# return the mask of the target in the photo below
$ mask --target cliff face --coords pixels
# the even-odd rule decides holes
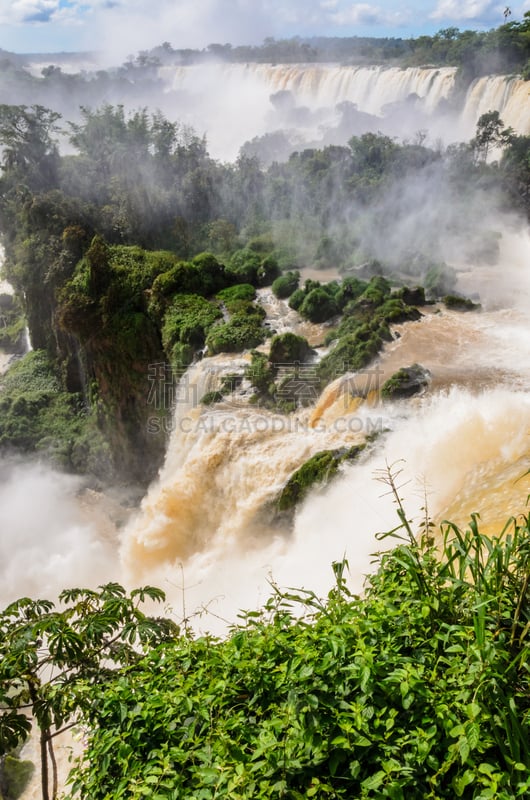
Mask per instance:
[[[154,433],[148,429],[148,418],[153,412],[151,395],[153,365],[164,365],[166,360],[158,327],[147,312],[147,289],[152,278],[149,269],[145,269],[145,253],[139,248],[115,248],[113,252],[100,237],[96,237],[83,260],[79,263],[73,277],[59,293],[51,330],[54,336],[68,390],[81,392],[89,406],[95,410],[99,427],[110,446],[116,472],[125,479],[145,484],[154,477],[163,457],[165,442],[162,432]],[[119,258],[128,259],[131,272],[127,275]],[[165,415],[164,402],[157,412]]]

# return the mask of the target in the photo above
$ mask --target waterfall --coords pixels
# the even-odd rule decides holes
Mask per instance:
[[[297,147],[321,141],[323,132],[336,126],[339,118],[337,106],[345,102],[352,104],[360,115],[348,135],[358,134],[367,130],[380,131],[392,136],[409,138],[427,128],[432,140],[440,139],[446,143],[471,139],[480,115],[498,109],[505,124],[521,134],[530,133],[529,83],[512,76],[490,76],[477,79],[471,84],[463,101],[455,96],[456,67],[422,67],[406,68],[375,66],[342,66],[335,64],[208,64],[160,68],[159,73],[167,87],[167,110],[176,109],[175,101],[177,97],[179,117],[207,135],[211,152],[218,157],[233,159],[243,142],[272,131],[282,129],[290,132],[291,139]],[[291,104],[275,106],[270,98],[279,92],[290,92]]]
[[[403,461],[407,484],[403,491],[407,508],[416,521],[421,520],[425,489],[430,513],[436,521],[449,517],[464,526],[471,512],[482,510],[485,529],[498,532],[509,514],[524,511],[529,481],[517,480],[527,471],[530,454],[530,354],[528,350],[526,306],[530,297],[530,236],[525,232],[504,234],[501,246],[501,267],[485,267],[460,273],[460,288],[470,284],[480,289],[484,312],[467,314],[426,309],[420,321],[400,325],[375,366],[363,373],[343,378],[328,387],[312,407],[289,415],[277,415],[242,402],[235,396],[211,408],[188,402],[177,406],[165,465],[143,502],[139,513],[122,533],[121,559],[131,582],[148,576],[171,592],[179,582],[179,564],[184,565],[188,609],[210,601],[221,616],[234,619],[238,608],[261,603],[268,594],[267,574],[285,586],[301,584],[325,592],[331,577],[327,565],[346,554],[349,558],[356,590],[362,586],[362,577],[370,568],[370,554],[380,548],[373,534],[396,525],[395,509],[374,475],[391,463]],[[289,535],[264,513],[294,470],[317,451],[359,444],[371,433],[381,434],[357,462],[342,468],[340,477],[326,490],[313,492],[298,512]],[[406,402],[381,403],[373,389],[399,367],[418,361],[431,371],[433,379],[427,395]],[[188,381],[201,387],[194,396],[200,395],[221,357],[205,359],[190,370]],[[222,369],[229,371],[245,363],[223,355]],[[362,389],[352,399],[351,386]]]

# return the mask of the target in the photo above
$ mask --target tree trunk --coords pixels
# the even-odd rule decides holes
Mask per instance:
[[[41,730],[40,739],[41,774],[42,800],[50,800],[48,783],[49,779],[48,772],[48,730]]]

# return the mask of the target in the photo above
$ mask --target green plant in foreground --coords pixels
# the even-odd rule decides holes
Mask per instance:
[[[334,564],[336,585],[323,601],[310,591],[274,589],[263,610],[245,613],[224,640],[186,635],[153,650],[146,657],[114,674],[106,684],[86,686],[88,746],[83,760],[73,772],[71,797],[112,800],[135,798],[253,799],[356,798],[505,800],[529,795],[530,785],[528,646],[530,611],[528,591],[530,545],[528,516],[511,522],[497,539],[481,535],[476,514],[466,531],[444,522],[442,552],[433,545],[429,524],[418,542],[402,506],[395,474],[385,478],[398,503],[399,526],[385,535],[398,540],[395,548],[379,556],[379,569],[369,577],[362,598],[349,592],[346,580],[347,561]]]
[[[141,654],[163,641],[175,637],[179,630],[170,620],[149,617],[139,607],[147,601],[158,602],[164,599],[164,592],[151,586],[133,590],[129,596],[119,584],[110,583],[97,590],[79,589],[64,590],[61,594],[59,608],[52,601],[23,598],[9,605],[0,615],[0,756],[4,756],[23,741],[32,727],[30,713],[40,731],[41,790],[43,800],[53,800],[57,795],[57,772],[53,741],[58,733],[71,727],[86,714],[87,704],[91,703],[91,689],[96,683],[101,687],[110,681],[114,670],[139,660]]]
[[[29,724],[21,712],[30,701],[42,733],[43,753],[52,739],[51,726],[76,721],[87,728],[87,749],[71,775],[70,798],[179,800],[343,798],[409,800],[508,800],[530,796],[530,747],[529,742],[530,516],[512,519],[497,538],[482,535],[477,514],[465,530],[443,522],[441,544],[436,548],[428,519],[418,537],[406,514],[397,483],[399,472],[390,470],[381,476],[396,501],[399,525],[379,537],[395,540],[394,548],[377,556],[377,570],[368,578],[362,597],[347,588],[347,561],[334,563],[335,585],[324,600],[311,591],[272,587],[272,596],[261,610],[244,613],[225,638],[194,637],[186,624],[179,636],[171,624],[145,617],[136,608],[144,597],[162,598],[159,590],[140,590],[128,596],[114,583],[94,593],[81,589],[63,593],[66,610],[58,613],[45,601],[20,600],[1,613],[0,739],[7,750],[23,737]]]

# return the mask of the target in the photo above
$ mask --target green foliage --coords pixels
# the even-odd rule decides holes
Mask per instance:
[[[155,651],[101,685],[94,682],[87,690],[88,745],[84,759],[73,775],[73,792],[82,798],[235,798],[292,798],[323,797],[368,800],[372,798],[498,800],[526,796],[530,790],[528,643],[530,612],[528,601],[529,519],[511,523],[501,537],[490,539],[480,533],[475,515],[466,531],[445,523],[441,553],[432,546],[428,529],[417,543],[399,500],[400,526],[389,534],[397,538],[397,547],[379,557],[379,567],[368,580],[362,598],[349,593],[346,561],[334,564],[336,586],[323,601],[309,590],[277,589],[262,611],[246,613],[225,640],[184,637]]]
[[[291,295],[289,299],[289,307],[294,310],[298,311],[303,302],[305,298],[305,294],[304,289],[298,287]]]
[[[25,331],[26,323],[24,314],[19,301],[13,295],[7,294],[0,294],[0,348],[7,353],[23,353],[25,345]]]
[[[276,297],[282,299],[289,297],[299,286],[300,273],[297,271],[288,271],[275,279],[272,284],[272,290]]]
[[[226,267],[226,274],[233,283],[248,283],[254,286],[259,286],[259,279],[258,275],[262,259],[258,253],[247,249],[236,250],[232,256],[229,263]]]
[[[222,317],[221,311],[213,304],[198,295],[177,294],[173,296],[171,303],[164,317],[162,329],[162,342],[166,353],[170,353],[174,345],[178,343],[189,345],[195,349],[203,347],[209,331],[213,324]]]
[[[322,287],[318,287],[313,289],[307,293],[299,309],[300,315],[315,323],[322,322],[327,320],[338,313],[338,308],[329,292]]]
[[[200,400],[200,403],[204,405],[212,405],[216,403],[221,402],[224,398],[223,392],[216,390],[207,392]]]
[[[102,476],[108,475],[112,467],[107,445],[97,429],[96,419],[84,405],[80,397],[62,390],[59,377],[45,352],[37,350],[29,353],[16,362],[0,380],[0,448],[5,451],[16,449],[25,453],[37,452],[46,455],[55,466],[80,472],[90,469]]]
[[[263,343],[265,336],[265,330],[262,326],[262,315],[258,313],[236,313],[228,322],[213,326],[210,330],[206,340],[206,345],[210,353],[214,354],[224,352],[238,352],[255,347]]]
[[[309,356],[310,349],[306,339],[291,332],[286,333],[273,336],[271,343],[269,355],[269,361],[273,364],[292,364],[302,362]]]
[[[233,314],[247,307],[256,297],[256,289],[250,284],[243,283],[228,287],[217,294],[217,299],[223,303],[230,314]]]
[[[227,279],[225,275],[225,267],[216,258],[212,253],[203,252],[193,259],[192,264],[199,273],[203,295],[212,295],[224,288],[227,284]]]
[[[323,322],[327,320],[338,313],[340,309],[340,301],[338,302],[336,298],[340,290],[340,286],[335,282],[322,285],[317,281],[307,280],[303,289],[298,289],[293,292],[289,300],[289,306],[300,313],[300,315],[313,322]]]
[[[280,276],[280,270],[277,259],[273,255],[269,255],[262,260],[258,268],[257,277],[259,286],[269,286]]]
[[[265,396],[272,395],[274,388],[275,371],[268,358],[265,354],[254,350],[251,354],[251,362],[246,370],[245,375],[255,390],[261,395]]]
[[[0,755],[4,755],[23,740],[33,724],[26,714],[29,708],[40,731],[42,786],[42,800],[50,799],[49,778],[49,758],[54,772],[53,737],[59,730],[86,711],[91,687],[106,684],[118,668],[138,662],[141,656],[161,642],[174,639],[179,630],[169,619],[148,617],[139,607],[147,601],[156,602],[164,601],[164,592],[153,587],[134,589],[128,594],[120,584],[108,583],[97,590],[72,589],[61,592],[58,608],[52,601],[23,598],[11,604],[0,613]]]

